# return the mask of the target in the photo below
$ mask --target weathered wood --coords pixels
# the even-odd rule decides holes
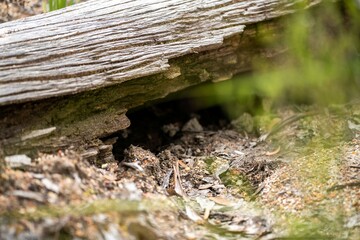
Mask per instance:
[[[116,1],[94,0],[72,6],[65,9],[0,25],[0,137],[0,142],[6,155],[33,149],[41,150],[45,147],[58,148],[73,146],[97,146],[100,138],[125,128],[130,124],[124,113],[130,108],[138,106],[147,101],[165,96],[170,93],[201,82],[225,80],[240,72],[250,69],[252,59],[259,56],[270,57],[277,53],[263,48],[255,40],[259,30],[270,33],[277,24],[269,20],[291,13],[295,8],[295,3],[304,1],[260,0],[234,1],[230,0],[166,0],[160,1],[154,0]],[[319,2],[315,0],[306,2],[310,6]],[[256,28],[259,23],[264,27]]]
[[[242,32],[246,25],[278,17],[292,11],[296,1],[285,1],[277,0],[267,1],[261,0],[231,1],[227,0],[207,1],[182,0],[144,1],[94,0],[58,11],[0,25],[0,104],[4,105],[76,93],[124,82],[127,80],[163,72],[169,69],[168,60],[188,54],[216,48],[223,43],[223,39]]]

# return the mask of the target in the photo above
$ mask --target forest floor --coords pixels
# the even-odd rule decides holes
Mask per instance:
[[[145,108],[129,115],[133,125],[110,139],[117,139],[113,151],[118,161],[89,163],[72,151],[59,152],[53,155],[44,154],[30,162],[7,158],[8,165],[1,174],[0,199],[0,239],[7,239],[215,239],[359,239],[360,232],[360,104],[323,108],[309,107],[305,109],[283,108],[274,114],[255,117],[245,113],[230,122],[218,107],[193,112],[181,103],[166,103]]]
[[[183,102],[159,104],[130,113],[131,127],[103,141],[114,141],[113,150],[116,160],[111,162],[87,162],[78,153],[70,151],[59,151],[53,154],[39,154],[39,158],[31,159],[23,156],[5,159],[7,164],[0,174],[0,239],[355,239],[360,239],[360,102],[343,105],[324,107],[291,107],[281,108],[271,114],[256,116],[244,113],[230,121],[219,107],[204,109],[191,109],[190,105]],[[2,1],[0,5],[2,22],[36,14],[42,12],[41,1]]]

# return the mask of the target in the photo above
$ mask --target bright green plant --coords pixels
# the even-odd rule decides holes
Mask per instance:
[[[49,12],[50,11],[58,10],[59,9],[63,8],[67,6],[69,6],[75,3],[75,0],[69,0],[71,1],[65,0],[48,0],[46,5],[46,2],[44,2],[44,10]]]

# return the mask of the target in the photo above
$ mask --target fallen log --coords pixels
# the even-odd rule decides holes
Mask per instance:
[[[252,59],[260,57],[273,57],[279,51],[264,48],[257,40],[257,34],[272,34],[279,26],[277,18],[295,12],[298,2],[307,2],[307,6],[311,6],[321,1],[290,1],[274,0],[270,1],[258,0],[236,1],[224,0],[204,1],[154,0],[144,1],[92,0],[57,11],[6,23],[0,25],[0,145],[3,151],[2,155],[6,155],[72,148],[83,152],[86,157],[110,156],[112,142],[104,143],[100,139],[129,126],[130,122],[125,115],[127,110],[187,87],[207,81],[219,81],[230,79],[233,75],[251,69]]]

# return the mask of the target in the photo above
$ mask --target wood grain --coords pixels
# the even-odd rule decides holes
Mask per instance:
[[[121,83],[133,79],[167,71],[169,67],[169,60],[189,54],[219,48],[225,38],[241,33],[247,25],[275,18],[292,12],[299,1],[267,0],[149,0],[123,0],[92,0],[57,11],[2,24],[0,26],[0,106],[72,94]],[[310,5],[320,1],[311,1]]]

